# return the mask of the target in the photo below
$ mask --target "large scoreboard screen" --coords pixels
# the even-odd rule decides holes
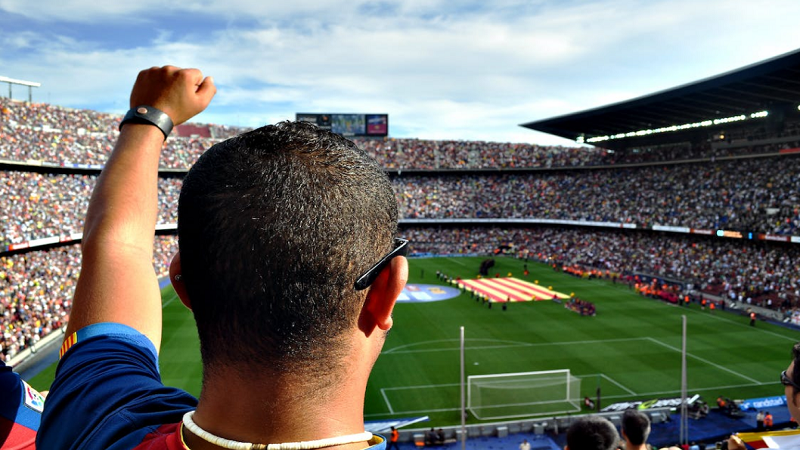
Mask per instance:
[[[296,113],[296,120],[312,123],[322,128],[344,136],[369,136],[384,137],[388,135],[388,114],[363,114],[341,113]]]

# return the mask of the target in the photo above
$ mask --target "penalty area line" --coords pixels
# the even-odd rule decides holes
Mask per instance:
[[[631,395],[640,395],[618,382],[612,378],[608,376],[603,373],[597,373],[599,374],[578,375],[574,375],[575,377],[583,379],[598,376],[604,378],[613,384],[627,392]]]
[[[732,374],[752,382],[758,385],[763,385],[764,383],[730,369],[723,366],[710,361],[687,352],[686,355],[687,356]],[[681,354],[681,349],[672,346],[650,337],[646,338],[655,343],[675,351]]]
[[[395,414],[395,413],[389,400],[387,395],[386,394],[385,389],[381,389],[381,393],[383,397],[387,407],[388,407],[390,415],[391,414]]]

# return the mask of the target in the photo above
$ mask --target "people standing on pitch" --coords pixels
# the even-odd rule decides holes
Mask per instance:
[[[617,448],[620,442],[619,436],[615,427],[609,420],[599,416],[585,416],[578,419],[571,425],[567,431],[567,444],[564,450],[613,450]]]
[[[151,262],[158,203],[157,177],[160,152],[173,124],[183,123],[205,109],[217,89],[199,70],[168,66],[141,71],[130,95],[130,110],[123,120],[118,141],[95,186],[85,220],[82,267],[59,366],[44,411],[36,446],[45,449],[179,449],[262,448],[283,442],[281,448],[385,449],[385,440],[364,430],[363,407],[367,380],[392,324],[392,309],[407,280],[407,241],[397,238],[397,203],[387,175],[365,152],[346,139],[306,123],[285,123],[263,127],[217,144],[204,153],[184,178],[178,208],[179,251],[170,268],[170,278],[181,301],[192,310],[198,329],[203,368],[200,401],[182,390],[163,386],[158,371],[158,355],[162,334],[160,289]]]
[[[628,409],[623,413],[621,427],[621,431],[622,437],[625,442],[625,450],[647,450],[647,442],[651,429],[650,420],[646,414],[634,409]]]

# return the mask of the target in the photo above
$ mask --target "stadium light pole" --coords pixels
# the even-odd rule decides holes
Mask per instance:
[[[466,450],[466,416],[465,393],[465,333],[464,326],[460,326],[460,377],[461,411],[461,446],[462,450]]]
[[[681,377],[681,412],[680,435],[680,444],[688,444],[688,425],[687,402],[687,369],[686,362],[687,340],[687,319],[686,315],[682,315],[682,328]]]

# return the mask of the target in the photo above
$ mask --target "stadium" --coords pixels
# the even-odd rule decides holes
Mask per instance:
[[[770,398],[783,392],[777,376],[785,367],[789,347],[800,338],[800,229],[800,81],[800,50],[720,75],[628,101],[522,125],[595,146],[569,147],[470,141],[438,141],[358,135],[353,140],[381,164],[391,178],[401,214],[400,235],[411,241],[410,283],[395,310],[394,327],[369,381],[364,417],[369,422],[407,424],[402,437],[409,449],[427,427],[445,428],[448,440],[462,439],[461,370],[463,363],[467,384],[468,435],[490,443],[512,432],[552,437],[554,447],[573,416],[600,410],[625,402],[670,402],[681,398],[682,316],[687,320],[687,392],[712,404],[717,397],[741,400]],[[0,305],[4,329],[0,358],[28,375],[34,388],[47,390],[55,373],[55,363],[79,270],[83,217],[94,185],[117,136],[120,117],[92,111],[0,98],[0,168],[3,172],[3,229],[0,238]],[[197,123],[178,127],[163,153],[159,175],[159,214],[154,265],[163,282],[164,335],[160,361],[163,383],[200,394],[201,371],[197,337],[190,313],[182,307],[166,278],[169,260],[176,250],[176,205],[183,175],[198,156],[215,143],[245,131],[240,128]],[[717,441],[734,431],[755,428],[750,416],[720,418],[726,429],[715,429],[699,419],[688,428],[691,440]],[[665,426],[663,445],[679,442],[667,408],[654,406],[652,420]],[[789,415],[782,410],[775,421],[789,423]]]

